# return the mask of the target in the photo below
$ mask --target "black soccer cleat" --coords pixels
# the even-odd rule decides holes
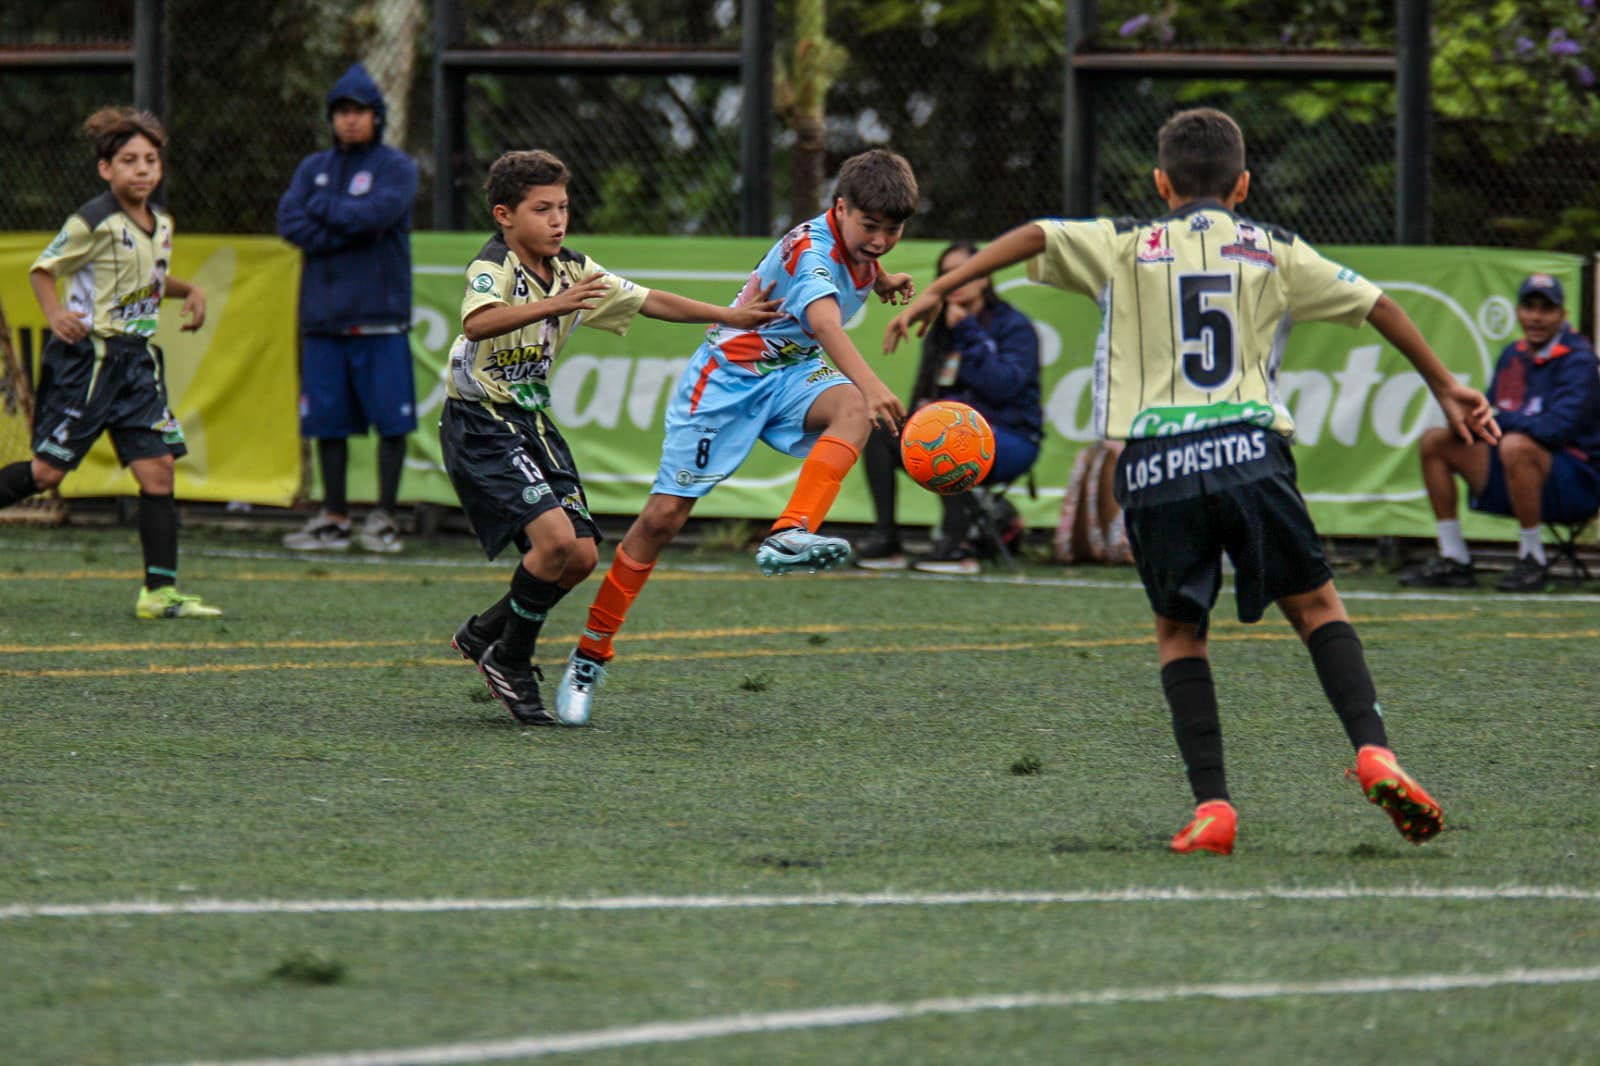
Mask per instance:
[[[474,628],[479,615],[473,615],[459,626],[455,632],[451,642],[452,646],[463,658],[476,664],[480,662],[492,642],[478,634]]]
[[[542,671],[535,665],[515,666],[501,662],[498,656],[500,642],[493,642],[484,652],[477,665],[491,693],[521,725],[552,726],[559,724],[557,719],[545,710],[538,684],[542,679]]]
[[[1399,584],[1408,587],[1439,588],[1471,588],[1477,584],[1475,566],[1470,562],[1462,562],[1442,556],[1435,556],[1424,563],[1408,570],[1399,577]]]

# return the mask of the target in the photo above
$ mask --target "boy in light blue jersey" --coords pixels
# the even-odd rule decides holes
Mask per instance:
[[[783,316],[750,332],[714,326],[680,377],[668,407],[661,464],[645,508],[622,540],[558,689],[557,715],[566,725],[586,723],[605,663],[613,657],[613,638],[663,550],[685,524],[696,502],[738,469],[758,441],[804,461],[789,502],[755,555],[767,575],[832,568],[849,559],[849,543],[816,533],[874,424],[894,428],[905,415],[900,401],[867,364],[843,328],[874,293],[887,302],[906,303],[915,293],[910,276],[883,273],[878,261],[896,245],[919,197],[911,166],[897,154],[880,148],[850,158],[841,169],[832,208],[793,229],[768,251],[747,281],[739,299],[778,299]]]

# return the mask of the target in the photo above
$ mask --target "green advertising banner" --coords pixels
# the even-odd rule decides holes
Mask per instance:
[[[198,276],[211,287],[212,309],[205,333],[216,352],[172,377],[174,408],[207,439],[211,460],[204,470],[191,459],[181,489],[192,497],[283,504],[293,488],[295,365],[293,322],[297,276],[295,250],[277,239],[189,236],[181,246],[205,260]],[[1309,323],[1293,330],[1280,376],[1281,396],[1297,420],[1300,483],[1320,528],[1327,534],[1430,536],[1434,527],[1422,488],[1415,445],[1423,430],[1441,419],[1417,377],[1376,332]],[[676,378],[702,338],[701,328],[638,318],[626,337],[580,328],[558,359],[553,378],[553,415],[573,446],[597,513],[632,516],[645,500],[658,460],[665,404]],[[1579,292],[1582,259],[1557,253],[1469,248],[1328,247],[1322,251],[1375,281],[1408,311],[1448,366],[1467,383],[1484,388],[1501,347],[1518,336],[1513,297],[1521,278],[1536,270],[1554,274],[1574,296]],[[1037,498],[1014,488],[1012,497],[1032,526],[1054,527],[1073,458],[1089,442],[1091,361],[1100,318],[1092,301],[1028,283],[1016,268],[997,279],[1005,297],[1034,320],[1041,340],[1046,438],[1036,472]],[[437,424],[444,398],[443,365],[457,331],[465,268],[487,234],[425,233],[413,236],[416,291],[412,342],[421,428],[411,439],[401,500],[452,505],[457,501],[440,463]],[[641,284],[717,303],[729,303],[770,242],[754,238],[578,237],[572,243],[610,269]],[[699,516],[769,519],[782,510],[799,462],[758,447],[748,464],[698,506]],[[891,387],[906,396],[919,358],[916,343],[882,356],[881,337],[894,309],[875,302],[847,325],[857,345]],[[41,327],[26,281],[27,263],[50,234],[13,234],[0,241],[0,263],[9,263],[0,291],[15,331]],[[927,284],[942,241],[904,241],[886,262]],[[375,438],[351,447],[350,494],[357,502],[375,498]],[[906,479],[902,481],[898,518],[904,524],[934,523],[938,501]],[[873,517],[862,475],[849,477],[831,518],[864,523]],[[1510,521],[1466,515],[1470,537],[1511,539]],[[123,480],[89,479],[80,471],[80,492],[131,492]],[[218,250],[237,256],[241,269],[212,278]],[[170,336],[169,361],[196,347],[193,335]]]
[[[1293,330],[1280,379],[1281,395],[1298,423],[1297,455],[1302,488],[1323,533],[1350,535],[1432,535],[1433,521],[1422,489],[1415,445],[1423,430],[1443,419],[1409,364],[1374,331],[1308,323]],[[636,514],[654,477],[666,402],[675,379],[702,338],[700,328],[639,318],[625,337],[580,328],[558,359],[553,378],[553,415],[572,445],[597,513]],[[1370,278],[1408,311],[1450,370],[1477,388],[1485,387],[1501,347],[1518,335],[1514,306],[1516,285],[1531,271],[1551,272],[1574,294],[1579,291],[1582,259],[1557,253],[1469,248],[1327,247],[1324,253]],[[1032,526],[1054,526],[1073,457],[1089,441],[1091,360],[1100,317],[1092,301],[1025,282],[1019,268],[998,278],[1004,297],[1033,319],[1040,335],[1047,438],[1036,469],[1037,499],[1015,488],[1012,497]],[[442,366],[457,330],[465,267],[485,235],[432,233],[415,235],[416,305],[412,343],[418,370],[420,429],[412,446],[402,497],[453,505],[456,499],[440,466],[436,426],[443,399]],[[746,238],[595,237],[571,242],[610,270],[645,285],[716,303],[729,303],[770,241]],[[700,517],[772,518],[783,508],[799,462],[759,447],[744,468],[697,507]],[[894,309],[876,302],[848,325],[852,338],[892,389],[907,395],[919,356],[915,344],[882,356],[881,337]],[[904,241],[885,262],[927,284],[942,242]],[[862,475],[852,474],[830,517],[836,521],[869,522],[873,514]],[[937,500],[904,479],[897,517],[906,525],[936,521]],[[1469,537],[1513,538],[1507,521],[1467,516]],[[352,491],[369,483],[352,473]]]

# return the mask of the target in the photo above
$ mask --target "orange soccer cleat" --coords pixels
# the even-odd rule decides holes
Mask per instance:
[[[1237,813],[1228,801],[1212,800],[1198,805],[1193,820],[1172,839],[1171,847],[1175,852],[1188,853],[1203,850],[1222,855],[1232,854],[1236,834]]]
[[[1392,751],[1374,744],[1361,747],[1358,753],[1356,776],[1367,799],[1387,812],[1401,835],[1414,844],[1421,844],[1443,829],[1443,810],[1414,779],[1399,765]]]

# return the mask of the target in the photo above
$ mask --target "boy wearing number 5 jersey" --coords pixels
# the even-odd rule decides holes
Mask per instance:
[[[1357,753],[1357,775],[1367,798],[1387,811],[1404,838],[1419,844],[1442,829],[1442,810],[1402,768],[1391,753],[1370,673],[1299,490],[1290,445],[1294,424],[1277,391],[1277,374],[1291,325],[1300,321],[1369,322],[1416,367],[1461,439],[1496,440],[1500,433],[1484,395],[1454,381],[1404,311],[1367,280],[1323,257],[1292,233],[1236,214],[1249,189],[1242,133],[1229,115],[1197,108],[1174,115],[1160,130],[1154,184],[1170,212],[1154,220],[1040,220],[1012,230],[933,285],[890,324],[885,344],[892,349],[915,322],[927,323],[944,291],[1026,259],[1032,279],[1097,299],[1103,318],[1094,371],[1094,424],[1098,434],[1128,442],[1117,469],[1117,491],[1139,572],[1155,615],[1162,683],[1198,810],[1172,843],[1174,851],[1232,853],[1237,817],[1226,786],[1220,726],[1207,646],[1207,621],[1220,589],[1224,552],[1235,566],[1238,616],[1246,624],[1260,620],[1268,604],[1277,603],[1310,651],[1319,679]]]

